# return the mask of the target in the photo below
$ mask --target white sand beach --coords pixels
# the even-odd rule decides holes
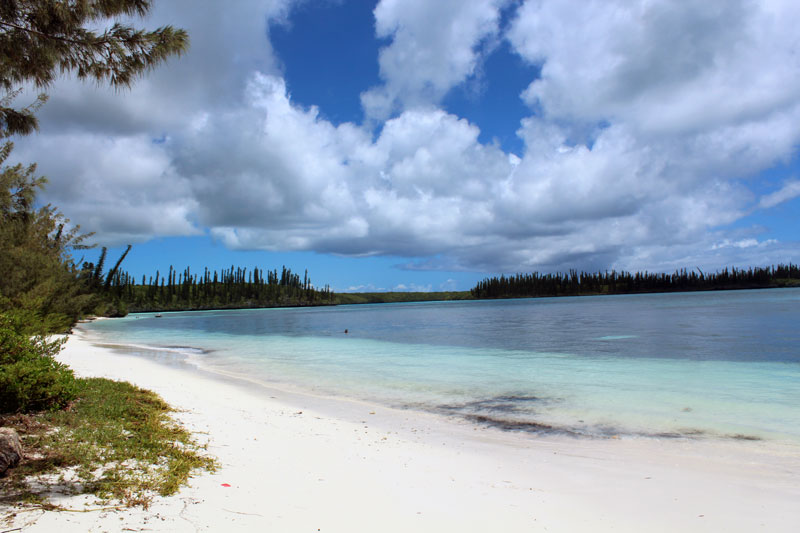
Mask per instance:
[[[18,528],[25,532],[146,531],[314,531],[331,532],[386,531],[443,532],[455,531],[656,532],[663,531],[790,532],[800,531],[800,455],[796,447],[754,442],[675,439],[577,439],[569,437],[545,437],[500,431],[423,413],[398,410],[341,399],[327,399],[278,390],[116,352],[90,344],[81,332],[71,337],[60,357],[80,375],[126,380],[155,391],[180,411],[175,415],[222,464],[217,473],[196,475],[175,497],[158,498],[149,509],[105,510],[81,497],[57,500],[72,511],[23,511],[0,507],[0,517],[12,511],[18,513],[0,531]]]

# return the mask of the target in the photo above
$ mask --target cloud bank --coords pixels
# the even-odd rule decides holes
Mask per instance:
[[[687,266],[715,267],[731,264],[759,264],[800,259],[796,243],[765,238],[754,228],[735,224],[757,209],[769,211],[800,196],[797,179],[774,184],[761,177],[762,171],[793,160],[800,137],[800,36],[794,27],[800,8],[795,1],[628,2],[457,0],[437,2],[381,0],[374,10],[376,36],[386,41],[377,58],[382,84],[363,91],[364,123],[330,123],[317,108],[294,104],[269,41],[269,24],[290,18],[295,2],[250,0],[224,5],[183,1],[160,3],[148,24],[175,24],[189,30],[193,47],[186,57],[156,71],[124,95],[66,80],[58,83],[41,115],[42,133],[18,141],[17,159],[37,162],[51,181],[46,197],[103,244],[139,242],[156,237],[208,233],[232,249],[303,250],[354,256],[388,255],[408,258],[406,269],[505,271],[618,268],[664,270]],[[525,141],[520,157],[479,141],[480,127],[448,112],[441,103],[450,90],[480,75],[480,65],[503,38],[523,60],[541,69],[521,96],[531,113],[508,125]]]

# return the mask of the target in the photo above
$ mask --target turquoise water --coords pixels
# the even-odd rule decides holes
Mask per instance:
[[[86,328],[101,341],[124,345],[143,356],[185,360],[206,369],[236,374],[268,384],[288,384],[316,393],[358,398],[398,407],[437,412],[511,430],[576,435],[761,439],[800,442],[800,288],[771,290],[489,301],[364,305],[321,308],[244,310],[148,314],[91,323]]]

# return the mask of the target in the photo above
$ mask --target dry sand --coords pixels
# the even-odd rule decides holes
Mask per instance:
[[[624,531],[800,532],[800,448],[759,442],[635,439],[580,439],[508,433],[426,414],[338,399],[327,399],[264,387],[117,352],[92,344],[80,333],[72,336],[60,358],[83,376],[99,376],[128,381],[155,391],[181,411],[176,415],[221,462],[218,473],[197,475],[177,496],[157,499],[149,509],[83,511],[97,506],[83,498],[67,498],[57,501],[73,512],[22,511],[0,507],[0,515],[17,512],[9,522],[0,521],[0,532],[15,528],[33,532],[135,531],[416,532],[527,531],[580,532]]]

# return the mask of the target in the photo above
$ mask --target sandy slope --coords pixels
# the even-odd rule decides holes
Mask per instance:
[[[148,510],[73,512],[20,511],[7,525],[0,520],[0,531],[22,526],[24,531],[321,531],[325,532],[386,531],[771,531],[800,531],[800,449],[749,442],[659,441],[645,439],[583,440],[506,433],[428,415],[360,403],[306,396],[246,384],[93,346],[80,334],[72,336],[60,358],[80,374],[127,380],[160,393],[170,404],[185,411],[177,415],[222,463],[219,473],[196,476],[177,496],[160,499]],[[85,500],[75,499],[59,502],[76,510],[85,508]],[[0,516],[11,510],[0,506]]]

